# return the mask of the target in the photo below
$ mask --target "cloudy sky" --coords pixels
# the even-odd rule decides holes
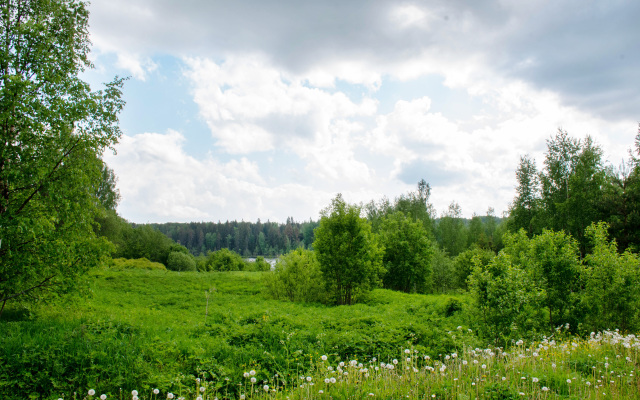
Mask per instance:
[[[314,219],[338,192],[351,204],[396,197],[413,189],[422,177],[433,187],[431,201],[440,214],[453,200],[459,203],[465,216],[484,213],[492,206],[500,216],[514,196],[515,172],[520,155],[531,154],[541,166],[547,140],[561,127],[575,137],[593,136],[613,165],[619,165],[632,144],[640,117],[640,3],[636,0],[485,0],[436,0],[414,1],[382,0],[92,0],[91,9],[92,58],[96,68],[84,75],[94,88],[116,76],[130,76],[123,91],[127,105],[120,118],[123,134],[115,155],[107,152],[105,159],[118,176],[122,199],[118,213],[132,222],[258,220],[284,221],[289,215],[298,221]]]

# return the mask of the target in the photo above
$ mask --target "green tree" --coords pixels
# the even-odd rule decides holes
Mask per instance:
[[[462,217],[461,209],[458,203],[452,202],[449,206],[448,211],[442,215],[436,227],[436,238],[441,247],[451,256],[454,257],[467,248],[467,240],[468,232]]]
[[[431,258],[433,254],[433,245],[426,230],[421,222],[414,222],[402,212],[397,211],[383,219],[380,230],[381,243],[385,247],[383,261],[386,271],[383,279],[384,287],[405,292],[416,292],[423,293],[431,288],[432,279]]]
[[[616,241],[608,241],[608,224],[602,222],[590,225],[585,234],[592,242],[593,248],[592,253],[586,256],[581,276],[584,289],[582,296],[582,303],[586,313],[584,324],[588,330],[596,330],[619,328],[627,332],[636,332],[640,325],[640,260],[638,256],[628,251],[619,255]]]
[[[481,247],[472,247],[459,254],[454,260],[454,282],[456,287],[463,289],[468,289],[468,278],[475,266],[486,267],[496,254],[493,251],[480,248]]]
[[[116,79],[102,91],[92,92],[88,84],[79,79],[79,74],[91,65],[89,58],[88,10],[85,2],[73,0],[4,0],[0,9],[0,214],[0,304],[19,298],[36,298],[42,294],[71,288],[77,276],[95,264],[110,250],[106,240],[96,238],[92,228],[92,222],[100,203],[96,188],[100,185],[102,164],[99,159],[105,149],[113,146],[121,134],[117,122],[117,116],[123,106],[120,89],[123,81]]]
[[[382,266],[383,249],[380,245],[376,236],[371,232],[371,226],[368,221],[360,216],[361,208],[357,206],[347,204],[339,193],[332,201],[331,205],[322,211],[318,228],[314,231],[315,239],[313,244],[324,278],[327,292],[332,293],[337,304],[352,304],[359,293],[365,292],[379,285],[381,276],[384,270]]]
[[[539,222],[540,204],[540,180],[536,166],[535,161],[527,156],[520,157],[520,163],[516,173],[516,177],[518,184],[516,190],[516,196],[511,206],[510,213],[510,218],[508,222],[510,230],[516,232],[521,229],[524,229],[530,237],[539,232],[538,226]]]

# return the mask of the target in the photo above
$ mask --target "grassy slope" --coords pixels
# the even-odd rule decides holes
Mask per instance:
[[[464,323],[460,311],[446,318],[447,296],[409,295],[376,289],[365,303],[349,307],[328,307],[321,305],[303,305],[265,299],[261,293],[261,273],[241,272],[203,274],[136,270],[95,270],[86,281],[93,294],[87,299],[76,299],[54,307],[43,308],[29,320],[0,321],[0,395],[58,397],[60,393],[82,392],[87,387],[101,387],[104,393],[115,396],[121,388],[179,390],[180,386],[198,376],[213,380],[231,392],[235,391],[244,371],[251,368],[260,371],[259,379],[266,379],[277,373],[282,377],[296,376],[310,367],[313,358],[320,354],[328,354],[341,359],[377,357],[384,360],[396,355],[399,348],[410,344],[422,353],[437,355],[458,349],[458,340],[445,333]],[[206,294],[209,290],[210,295],[205,325]]]

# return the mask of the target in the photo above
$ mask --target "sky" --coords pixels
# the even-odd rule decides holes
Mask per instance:
[[[640,2],[633,0],[483,0],[436,0],[414,1],[382,0],[93,0],[89,6],[93,68],[82,75],[96,90],[116,76],[129,77],[122,92],[126,105],[119,118],[123,134],[115,152],[107,151],[102,157],[117,175],[120,194],[119,214],[131,222],[254,221],[316,220],[339,192],[351,204],[392,199],[416,189],[418,180],[425,179],[432,187],[430,201],[440,216],[455,200],[465,216],[484,215],[491,206],[500,217],[515,196],[515,172],[521,156],[530,155],[542,169],[546,143],[561,128],[577,139],[591,136],[604,151],[606,161],[616,166],[629,156],[640,118]]]

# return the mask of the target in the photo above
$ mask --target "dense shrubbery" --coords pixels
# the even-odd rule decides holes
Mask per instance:
[[[241,271],[245,269],[247,265],[240,255],[228,249],[224,248],[223,249],[213,252],[208,255],[204,264],[204,271]]]
[[[115,258],[108,266],[115,269],[131,269],[162,270],[166,270],[166,268],[163,264],[155,262],[150,261],[146,258],[132,259],[119,258]]]
[[[264,285],[266,293],[271,297],[275,299],[304,302],[326,302],[327,296],[324,287],[324,283],[320,267],[313,251],[298,248],[280,257],[273,272],[265,275]]]

